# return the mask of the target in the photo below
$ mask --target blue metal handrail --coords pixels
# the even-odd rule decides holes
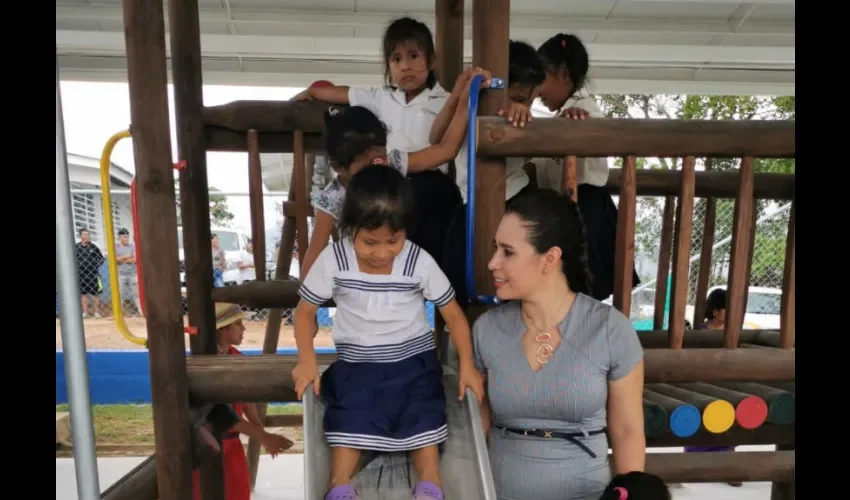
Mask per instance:
[[[477,110],[480,87],[484,79],[484,75],[475,75],[470,84],[468,118],[467,153],[467,194],[465,258],[467,292],[470,302],[488,305],[494,305],[499,303],[499,299],[494,296],[478,295],[474,281],[474,256],[473,249],[474,245],[475,213],[476,156],[477,150]],[[489,88],[504,89],[505,85],[504,80],[499,78],[491,78]]]

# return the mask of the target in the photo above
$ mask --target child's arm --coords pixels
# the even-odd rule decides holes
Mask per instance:
[[[321,86],[319,87],[311,87],[296,95],[292,100],[298,101],[301,100],[316,100],[332,104],[336,104],[345,105],[349,104],[349,86]]]
[[[312,235],[311,234],[309,245],[304,257],[304,262],[301,263],[301,267],[300,276],[307,276],[313,264],[319,255],[327,246],[336,222],[328,213],[318,209],[314,209],[316,217],[316,221]]]
[[[319,307],[332,298],[332,276],[333,248],[326,248],[319,256],[299,288],[298,293],[301,298],[296,308],[294,322],[294,334],[298,355],[298,361],[292,373],[295,390],[300,400],[308,384],[313,383],[314,392],[318,397],[320,380],[313,341],[318,329],[316,314]]]
[[[439,143],[422,150],[409,153],[407,160],[407,172],[412,173],[430,170],[455,158],[463,143],[466,136],[468,121],[468,105],[469,87],[468,83],[456,107],[453,117],[448,129],[441,139]]]
[[[479,68],[469,68],[460,74],[457,78],[451,93],[443,107],[436,117],[432,125],[428,141],[432,144],[439,144],[443,136],[448,128],[453,117],[457,106],[468,85],[470,79],[476,72],[484,72]]]

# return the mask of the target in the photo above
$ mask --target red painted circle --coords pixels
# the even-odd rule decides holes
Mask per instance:
[[[736,419],[739,426],[745,429],[755,429],[764,423],[768,414],[768,407],[764,400],[756,396],[749,396],[740,402],[736,408]]]

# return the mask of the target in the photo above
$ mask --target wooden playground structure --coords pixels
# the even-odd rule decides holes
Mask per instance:
[[[189,320],[191,356],[186,357],[178,261],[177,226],[168,104],[164,8],[161,0],[124,0],[123,4],[141,242],[147,242],[141,259],[145,294],[156,454],[102,494],[113,500],[187,500],[192,498],[192,469],[199,466],[204,500],[223,499],[221,457],[199,462],[191,432],[191,408],[208,403],[295,401],[291,373],[296,357],[276,355],[282,308],[296,307],[298,283],[286,280],[295,241],[302,258],[308,239],[310,156],[321,151],[324,103],[241,101],[214,107],[203,106],[198,0],[169,0],[170,53],[174,91]],[[482,91],[479,107],[475,218],[475,279],[479,294],[494,295],[486,266],[495,230],[504,210],[505,157],[564,157],[567,175],[581,156],[623,156],[623,169],[613,169],[608,187],[620,197],[614,306],[629,315],[637,196],[664,196],[665,203],[654,331],[640,333],[646,360],[645,408],[648,446],[774,444],[778,451],[648,454],[646,468],[671,482],[773,481],[772,500],[795,498],[794,349],[795,314],[794,255],[795,204],[791,209],[782,292],[781,329],[777,332],[742,330],[755,230],[755,199],[794,201],[795,174],[753,173],[753,158],[793,158],[795,154],[795,122],[604,119],[585,120],[537,119],[519,130],[495,115],[506,102],[505,89]],[[206,151],[248,152],[254,252],[258,283],[213,289]],[[728,287],[727,323],[724,331],[685,331],[685,312],[695,196],[709,199],[701,261],[711,262],[715,198],[735,198],[735,216]],[[294,166],[275,280],[264,281],[266,248],[259,152],[294,153]],[[216,356],[214,304],[217,300],[272,309],[261,356]],[[507,77],[510,0],[473,0],[473,64],[490,70],[494,76]],[[450,88],[463,67],[463,0],[436,0],[437,73],[444,88]],[[636,157],[683,157],[682,170],[666,171],[635,169]],[[695,172],[696,158],[742,158],[736,172]],[[709,275],[700,267],[695,318],[703,310]],[[672,270],[669,328],[663,331],[668,262]],[[259,444],[252,441],[247,452],[255,478]],[[330,364],[336,356],[318,355],[319,364]],[[470,306],[471,322],[485,306]],[[696,412],[696,424],[681,424]],[[437,324],[438,340],[446,338]]]

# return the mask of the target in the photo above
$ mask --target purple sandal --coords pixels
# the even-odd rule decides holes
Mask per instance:
[[[324,500],[361,500],[355,489],[352,485],[348,484],[349,485],[343,485],[337,486],[333,488],[325,495]]]
[[[412,500],[445,500],[443,492],[439,486],[432,482],[428,481],[419,481],[414,487]]]

